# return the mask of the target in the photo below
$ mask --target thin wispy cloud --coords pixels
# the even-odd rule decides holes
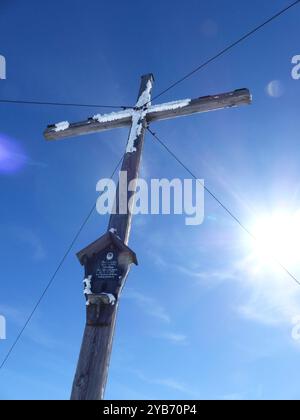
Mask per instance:
[[[51,350],[61,344],[47,333],[46,333],[44,328],[38,323],[37,319],[34,319],[25,331],[23,335],[36,344],[37,344]],[[7,325],[7,338],[9,339],[13,338],[9,331],[9,325],[14,325],[18,330],[23,327],[26,320],[30,311],[23,310],[17,308],[10,305],[0,303],[0,314],[6,317]]]
[[[196,267],[193,269],[189,263],[182,264],[170,262],[158,255],[154,258],[152,254],[153,261],[163,269],[167,267],[193,279],[199,287],[216,287],[225,282],[244,291],[243,296],[243,300],[233,308],[239,316],[252,321],[267,325],[273,326],[287,324],[291,325],[293,317],[300,314],[300,287],[277,265],[275,270],[267,266],[259,266],[255,260],[251,255],[243,258],[234,260],[220,268],[216,268],[201,270]]]
[[[237,273],[237,269],[230,267],[225,267],[221,269],[210,269],[204,270],[195,265],[194,266],[190,263],[180,263],[166,260],[168,258],[164,258],[159,254],[149,250],[148,254],[154,264],[162,269],[168,268],[176,273],[180,273],[191,278],[196,281],[199,281],[200,285],[215,286],[217,284],[230,279],[235,280]]]
[[[206,282],[210,284],[213,282],[214,285],[223,281],[235,278],[235,272],[231,269],[223,268],[225,269],[217,269],[204,271],[199,269],[192,270],[191,268],[186,267],[182,265],[176,264],[174,267],[176,270],[187,276],[197,279],[203,284]]]
[[[124,294],[124,298],[130,299],[134,301],[144,312],[146,314],[164,323],[170,324],[171,320],[170,316],[167,312],[163,305],[153,298],[146,296],[139,292],[135,291],[129,288]]]
[[[24,249],[30,256],[30,258],[36,262],[42,261],[46,256],[46,252],[42,241],[36,232],[32,229],[23,226],[1,225],[2,232],[4,232],[4,236],[8,239],[15,241],[21,245]]]
[[[173,378],[153,378],[146,375],[142,372],[138,370],[134,370],[133,373],[135,373],[138,378],[142,381],[150,385],[154,385],[167,388],[173,391],[176,391],[186,395],[187,396],[194,398],[199,398],[199,394],[190,386],[184,383]]]
[[[230,401],[245,400],[245,395],[244,395],[241,393],[233,393],[231,394],[224,395],[220,398],[217,398],[224,401]]]
[[[242,289],[247,293],[243,293],[244,300],[234,308],[240,316],[246,319],[268,325],[273,326],[285,324],[291,324],[291,320],[295,315],[300,314],[300,289],[284,271],[278,270],[274,271],[266,267],[258,269],[254,261],[250,257],[243,260],[239,261],[232,265],[231,273],[226,269],[224,273],[224,278],[232,282],[234,286]],[[222,278],[222,271],[218,277]]]
[[[157,266],[161,268],[165,268],[169,265],[166,259],[161,256],[161,254],[151,251],[153,250],[148,250],[148,255],[152,262]]]
[[[23,228],[19,228],[16,230],[15,228],[15,234],[21,242],[31,247],[32,251],[32,259],[36,261],[40,261],[44,259],[46,255],[46,253],[43,245],[42,242],[38,236],[35,232],[29,229]]]
[[[171,343],[171,344],[180,345],[187,345],[188,343],[188,339],[186,335],[177,333],[167,332],[156,336],[158,337],[156,338],[160,338],[165,340]]]
[[[183,393],[189,395],[193,396],[195,395],[193,391],[185,384],[183,383],[170,378],[166,378],[168,379],[158,379],[153,381],[152,383],[166,387]]]
[[[142,309],[145,314],[157,320],[163,324],[169,324],[172,322],[171,317],[165,308],[158,300],[151,297],[145,295],[132,289],[127,289],[124,294],[124,298],[133,300],[138,307]],[[163,331],[161,332],[156,332],[153,334],[149,333],[154,338],[166,341],[174,345],[188,345],[188,339],[186,335],[175,331]]]

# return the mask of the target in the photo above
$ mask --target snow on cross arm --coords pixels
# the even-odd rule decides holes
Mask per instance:
[[[64,121],[56,124],[55,125],[54,131],[57,132],[66,130],[70,127],[70,123],[68,121]]]

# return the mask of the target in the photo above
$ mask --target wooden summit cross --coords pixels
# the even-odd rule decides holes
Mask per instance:
[[[99,239],[77,254],[80,262],[85,268],[84,292],[87,300],[87,320],[78,364],[71,396],[71,400],[99,400],[103,398],[107,379],[119,298],[132,262],[137,264],[136,255],[128,246],[134,200],[129,200],[136,191],[129,191],[125,199],[128,211],[124,212],[124,197],[119,197],[119,184],[116,196],[116,213],[110,216],[107,233]],[[157,105],[151,105],[151,95],[154,79],[152,74],[142,76],[138,99],[135,107],[117,112],[101,115],[96,115],[83,122],[73,123],[64,122],[48,126],[44,134],[47,140],[53,140],[93,133],[120,127],[131,127],[121,170],[127,172],[127,185],[138,177],[140,163],[146,129],[151,122],[242,105],[251,103],[251,96],[248,89],[243,89],[223,94],[198,98],[192,100],[188,99]]]

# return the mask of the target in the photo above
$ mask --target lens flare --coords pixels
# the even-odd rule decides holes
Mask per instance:
[[[14,173],[18,171],[23,168],[26,163],[27,159],[26,155],[23,152],[21,148],[17,142],[7,136],[0,133],[0,173]]]
[[[286,211],[278,211],[271,214],[262,216],[255,221],[251,230],[256,240],[252,242],[253,252],[260,261],[266,263],[276,260],[283,264],[284,264],[291,268],[300,268],[300,212],[291,213]]]

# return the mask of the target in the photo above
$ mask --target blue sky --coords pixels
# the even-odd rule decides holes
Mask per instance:
[[[299,398],[299,365],[300,343],[291,339],[292,318],[300,314],[300,290],[284,272],[252,258],[250,240],[235,222],[207,195],[204,224],[196,227],[185,227],[184,216],[136,216],[129,246],[137,252],[140,265],[132,269],[121,301],[106,398],[143,399],[215,398],[228,399]],[[140,75],[150,72],[155,74],[155,94],[289,3],[285,0],[221,1],[176,0],[158,1],[88,1],[27,2],[2,0],[0,19],[0,53],[7,59],[7,80],[0,80],[0,98],[11,99],[131,105],[136,100]],[[262,31],[159,99],[163,101],[202,96],[248,87],[253,95],[253,106],[156,123],[152,127],[226,205],[248,226],[260,215],[278,209],[298,210],[300,201],[299,164],[299,101],[300,81],[291,79],[292,57],[300,53],[299,34],[300,9],[298,5]],[[127,130],[123,129],[49,144],[41,136],[47,124],[64,120],[82,120],[100,110],[90,109],[0,104],[0,143],[10,155],[9,169],[5,158],[0,159],[1,207],[1,280],[0,313],[7,318],[7,341],[0,341],[0,359],[4,356],[49,279],[82,221],[97,198],[95,186],[98,180],[109,176],[126,147]],[[82,290],[83,272],[74,254],[106,231],[107,218],[94,214],[5,367],[0,373],[0,399],[68,399],[85,321],[85,311]],[[147,135],[141,175],[147,178],[186,178],[187,174]],[[300,277],[300,262],[296,261],[290,269]]]

